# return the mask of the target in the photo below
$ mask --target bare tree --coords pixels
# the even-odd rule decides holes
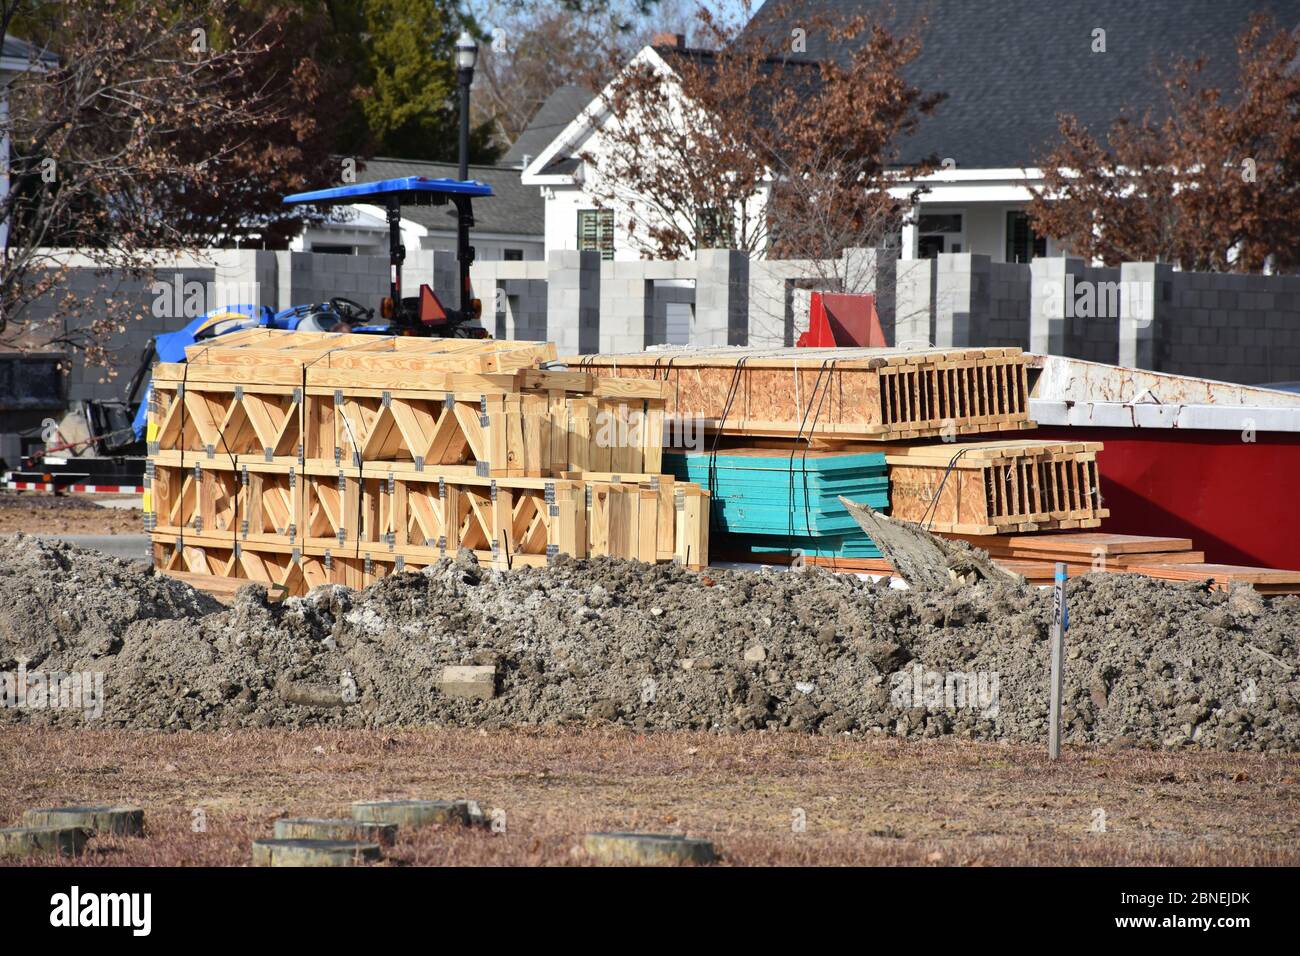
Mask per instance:
[[[56,345],[81,351],[89,364],[105,363],[105,341],[132,319],[129,303],[113,298],[110,275],[149,278],[154,248],[193,249],[187,238],[156,201],[161,190],[180,192],[210,188],[220,162],[272,116],[267,92],[234,80],[245,77],[267,47],[259,33],[243,34],[228,26],[228,5],[220,0],[204,0],[178,7],[162,0],[137,0],[126,17],[112,4],[69,2],[36,5],[39,13],[55,17],[48,34],[64,38],[58,50],[36,50],[27,69],[7,87],[8,108],[0,127],[9,145],[7,191],[0,201],[0,219],[5,227],[0,265],[0,346]],[[60,250],[74,249],[106,277],[102,294],[77,296],[68,286],[69,256]],[[30,14],[32,5],[19,0],[0,0],[0,24],[8,31],[17,14]],[[54,312],[38,322],[30,312],[32,302],[48,295]],[[194,130],[206,133],[207,150],[193,149]]]
[[[802,18],[804,32],[820,31],[844,55],[812,62],[791,46],[791,36],[775,37],[762,30],[739,31],[701,7],[696,11],[697,35],[706,40],[706,49],[663,47],[625,67],[601,92],[602,126],[582,155],[592,174],[586,185],[601,204],[619,210],[634,241],[646,257],[682,258],[702,247],[723,246],[772,257],[830,261],[847,248],[878,245],[898,231],[912,201],[891,195],[890,189],[933,168],[926,162],[901,170],[897,145],[942,98],[913,86],[902,73],[920,52],[919,27],[896,35],[883,24],[860,16],[838,19]]]
[[[1295,34],[1257,17],[1237,41],[1239,76],[1235,90],[1219,90],[1202,82],[1203,60],[1178,62],[1163,82],[1168,114],[1159,122],[1150,116],[1118,118],[1103,143],[1071,116],[1061,117],[1061,140],[1043,161],[1044,185],[1027,208],[1036,231],[1060,241],[1077,254],[1115,265],[1123,261],[1160,260],[1198,271],[1259,271],[1271,260],[1278,269],[1300,268],[1300,74],[1294,69],[1300,50]]]

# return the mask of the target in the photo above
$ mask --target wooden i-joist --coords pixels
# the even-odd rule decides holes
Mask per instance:
[[[1103,443],[1020,440],[889,446],[885,453],[889,472],[890,516],[919,523],[936,532],[982,535],[1098,527],[1109,512],[1103,507],[1096,457]]]
[[[155,366],[149,411],[146,509],[158,567],[173,573],[257,581],[299,593],[322,582],[362,586],[398,569],[418,568],[468,547],[484,563],[501,568],[546,564],[562,553],[575,557],[613,555],[702,567],[707,561],[708,495],[697,487],[662,476],[663,383],[594,378],[586,373],[538,367],[554,359],[554,346],[542,343],[406,338],[251,330],[187,349],[188,362]]]
[[[868,348],[805,349],[667,348],[653,352],[575,356],[565,360],[570,366],[600,376],[665,382],[668,416],[701,417],[707,430],[728,435],[790,437],[853,441],[891,441],[1021,430],[1034,427],[1029,417],[1027,355],[1014,348],[900,350]]]

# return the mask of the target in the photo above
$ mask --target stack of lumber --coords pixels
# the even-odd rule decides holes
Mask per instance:
[[[657,380],[666,384],[667,418],[699,418],[713,445],[733,443],[762,444],[784,460],[788,477],[798,476],[794,464],[808,451],[885,455],[890,513],[938,531],[984,534],[1097,527],[1108,512],[1102,507],[1096,459],[1100,443],[1034,441],[1000,436],[1035,427],[1028,415],[1027,356],[1015,348],[928,349],[756,349],[716,348],[574,357],[571,364],[596,375]],[[779,516],[780,529],[763,528],[770,540],[742,542],[753,551],[798,549],[811,556],[852,559],[877,558],[879,550],[836,503],[827,516],[843,522],[834,539],[829,528],[799,527],[798,515]],[[707,486],[713,495],[715,531],[730,533],[738,504],[748,507],[755,488],[719,480],[729,472],[698,466],[674,473]],[[882,508],[881,502],[841,489],[847,497]],[[792,499],[781,502],[796,512],[800,504]]]
[[[250,580],[300,593],[323,582],[363,586],[396,570],[421,567],[467,547],[493,567],[547,564],[563,553],[575,557],[609,555],[702,566],[707,563],[709,496],[700,486],[662,474],[663,384],[542,368],[556,356],[553,344],[305,333],[258,329],[233,334],[187,350],[187,363],[156,365],[150,394],[146,507],[157,567],[167,572]]]
[[[1169,581],[1208,582],[1216,589],[1226,589],[1235,583],[1246,583],[1265,595],[1300,594],[1300,571],[1295,571],[1206,563],[1204,551],[1195,550],[1191,538],[1077,532],[1060,534],[982,536],[954,534],[944,536],[964,540],[988,552],[999,566],[1025,577],[1030,583],[1046,585],[1053,582],[1056,562],[1066,563],[1070,576],[1096,572],[1135,574]],[[879,559],[854,560],[811,557],[808,562],[841,571],[892,574],[889,563]]]
[[[919,523],[933,531],[973,535],[995,535],[1018,532],[1098,527],[1109,512],[1102,505],[1096,457],[1103,445],[1096,442],[1053,442],[1029,440],[993,441],[892,446],[887,449],[892,517]]]
[[[805,349],[692,348],[621,354],[609,353],[568,358],[566,363],[601,377],[656,380],[666,383],[667,413],[671,416],[701,416],[708,430],[730,435],[887,441],[1012,431],[1034,427],[1028,412],[1027,355],[1014,348],[904,350],[867,348]]]
[[[809,554],[841,554],[866,557],[878,556],[879,551],[844,508],[839,496],[866,502],[877,509],[889,507],[885,455],[879,452],[833,452],[793,448],[788,452],[773,448],[743,448],[665,455],[665,467],[679,479],[710,488],[716,551],[780,551],[798,548]]]

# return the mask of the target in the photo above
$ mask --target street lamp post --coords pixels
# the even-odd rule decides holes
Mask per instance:
[[[462,31],[456,42],[456,62],[459,93],[459,157],[458,178],[462,181],[468,181],[470,91],[478,52],[476,43],[467,31]],[[458,218],[457,254],[460,286],[459,304],[462,316],[466,314],[471,304],[470,267],[474,258],[474,251],[469,242],[469,230],[474,224],[468,200],[457,204]]]
[[[456,41],[456,61],[459,92],[459,177],[462,181],[468,179],[470,90],[478,52],[476,43],[468,33],[463,31]]]

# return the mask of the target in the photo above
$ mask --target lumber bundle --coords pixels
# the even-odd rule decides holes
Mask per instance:
[[[1055,442],[1028,440],[889,446],[886,456],[889,468],[891,516],[922,524],[932,531],[976,535],[1097,527],[1109,513],[1102,505],[1096,458],[1103,444],[1095,442]]]
[[[547,564],[563,553],[575,557],[609,555],[703,566],[707,561],[709,495],[698,486],[662,474],[663,385],[540,367],[555,358],[554,346],[545,343],[411,338],[258,330],[235,333],[187,350],[187,363],[155,366],[149,409],[146,511],[153,535],[155,564],[164,571],[262,582],[297,594],[324,582],[361,587],[396,570],[422,567],[466,547],[496,568]]]
[[[680,480],[695,483],[710,490],[717,547],[730,550],[779,551],[797,548],[807,553],[873,556],[879,553],[871,539],[862,532],[839,500],[842,494],[884,509],[889,501],[884,455],[878,452],[826,452],[792,446],[788,451],[765,448],[728,448],[715,451],[665,455],[665,466]]]
[[[1248,584],[1264,595],[1300,594],[1300,571],[1205,563],[1205,552],[1196,549],[1188,538],[1080,532],[1063,534],[979,536],[951,534],[943,536],[962,539],[988,552],[1000,567],[1023,576],[1032,584],[1047,585],[1053,582],[1056,562],[1066,563],[1070,576],[1098,572],[1141,575],[1163,580],[1181,582],[1204,582],[1216,589],[1225,590],[1235,583]],[[892,575],[893,570],[885,560],[812,556],[807,562],[839,571]]]
[[[838,440],[886,441],[1030,429],[1027,378],[1028,357],[1016,348],[902,350],[854,348],[816,349],[771,349],[715,348],[577,356],[565,360],[570,366],[600,376],[665,382],[668,416],[703,419],[706,429],[730,435],[816,438]]]

